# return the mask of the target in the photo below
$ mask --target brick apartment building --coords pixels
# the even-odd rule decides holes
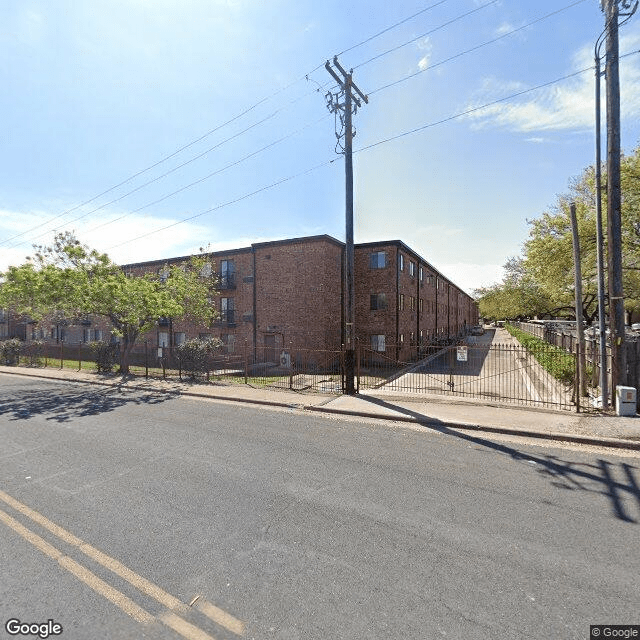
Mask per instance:
[[[344,286],[344,244],[331,236],[321,235],[254,244],[249,247],[208,254],[218,275],[218,295],[213,302],[220,315],[211,326],[200,326],[176,319],[162,318],[154,335],[147,335],[146,339],[161,346],[175,346],[191,338],[220,337],[228,353],[251,349],[255,359],[276,359],[280,352],[289,348],[338,350],[343,342]],[[355,330],[360,344],[377,351],[391,351],[395,357],[409,358],[418,345],[428,344],[438,338],[454,337],[478,322],[477,306],[473,299],[440,273],[422,257],[399,240],[355,245]],[[23,326],[17,334],[24,338],[43,338],[50,341],[87,342],[108,337],[108,326],[87,318],[81,326]],[[153,272],[162,277],[168,266],[185,261],[185,256],[168,259],[122,265],[124,270],[134,275]]]

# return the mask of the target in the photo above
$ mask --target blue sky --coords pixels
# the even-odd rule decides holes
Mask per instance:
[[[214,250],[246,246],[251,242],[326,233],[344,240],[344,162],[335,152],[334,120],[323,97],[333,84],[323,65],[336,54],[370,101],[354,116],[355,242],[400,238],[467,291],[499,280],[505,259],[518,254],[528,231],[526,220],[542,214],[594,158],[593,70],[507,100],[497,101],[592,66],[593,44],[605,25],[598,0],[399,0],[392,2],[353,0],[106,0],[100,3],[69,0],[6,0],[0,4],[1,145],[0,162],[0,270],[23,261],[34,243],[50,243],[56,230],[74,230],[80,239],[122,263],[188,254],[205,245]],[[622,147],[629,152],[640,143],[640,54],[621,59]],[[640,16],[621,29],[620,54],[640,50]]]

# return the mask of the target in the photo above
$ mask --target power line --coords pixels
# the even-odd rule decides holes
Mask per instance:
[[[526,94],[537,90],[577,76],[594,69],[593,65],[591,66],[542,84],[518,92],[510,95],[476,107],[471,108],[465,111],[457,113],[437,121],[430,123],[421,126],[361,148],[353,153],[359,153],[381,145],[433,127],[462,117],[500,103],[505,102]]]
[[[297,80],[263,99],[237,116],[218,126],[192,142],[185,145],[173,153],[97,196],[45,222],[4,241],[0,241],[3,244],[41,227],[95,200],[101,196],[123,185],[164,162],[210,135],[245,115],[258,106],[292,86],[300,80]],[[169,175],[179,169],[202,157],[223,144],[243,134],[270,119],[286,108],[310,94],[304,94],[287,105],[277,110],[269,116],[238,133],[159,176],[112,200],[66,223],[71,224],[116,202]],[[493,43],[546,19],[584,2],[586,0],[578,0],[571,4],[503,34],[493,39],[466,50],[408,76],[369,92],[369,96],[373,94],[412,78],[427,70],[441,65]],[[281,142],[307,127],[303,128],[276,141],[208,175],[139,208],[115,219],[94,227],[91,231],[116,222],[126,217],[167,199],[212,177]],[[364,44],[421,14],[447,1],[442,0],[383,30],[344,51],[350,51]],[[463,14],[435,28],[432,32],[443,28],[462,18],[494,4],[497,0],[492,1]],[[388,140],[389,141],[409,134],[462,116],[490,105],[485,105],[464,113],[455,115],[438,122],[405,133]],[[423,37],[429,34],[424,34],[380,54],[358,65],[359,68]],[[291,179],[290,177],[260,190],[256,193]],[[50,232],[49,231],[35,237],[37,239]],[[385,141],[381,141],[371,146],[377,146]],[[12,246],[18,246],[27,242],[21,242]],[[525,91],[532,91],[545,85]],[[204,215],[209,210],[197,215]],[[561,80],[572,76],[570,75],[560,79]],[[233,201],[227,204],[232,204],[237,201]]]
[[[496,3],[501,0],[492,0],[484,4],[460,15],[424,33],[386,51],[376,55],[361,63],[352,68],[357,69],[398,50],[402,48],[418,41],[456,22]]]
[[[197,144],[221,129],[246,115],[261,105],[287,90],[322,67],[323,62],[311,71],[258,101],[238,114],[195,139],[180,147],[166,156],[133,174],[124,180],[106,189],[100,193],[50,218],[46,221],[6,239],[0,241],[0,245],[10,242],[40,228],[44,225],[49,224],[87,205],[121,187],[164,163],[189,148]],[[344,50],[344,52],[351,51],[422,14],[448,1],[449,0],[441,0],[434,4],[430,5],[358,43]],[[102,206],[106,206],[123,198],[118,198]],[[130,195],[136,190],[122,196]],[[151,184],[154,180],[145,184]]]
[[[460,118],[500,103],[506,102],[521,96],[583,74],[594,69],[593,65],[591,66],[544,83],[469,109],[444,118],[415,128],[355,150],[354,153],[360,153],[393,141]],[[333,158],[299,173],[284,178],[239,197],[178,221],[110,247],[107,250],[119,247],[166,230],[247,199],[277,186],[308,174],[335,162],[339,158]],[[640,53],[639,50],[626,54],[622,57]]]
[[[207,180],[233,167],[294,136],[308,128],[328,118],[326,115],[320,119],[284,136],[245,156],[197,180],[142,206],[119,217],[91,228],[85,232],[88,233],[104,227],[119,221],[127,217],[164,201],[175,195]]]
[[[586,1],[587,0],[576,0],[575,2],[555,11],[534,20],[520,27],[515,28],[492,39],[484,42],[436,63],[430,65],[424,69],[421,69],[414,73],[382,86],[374,90],[369,92],[369,96],[402,83],[423,73],[482,48],[501,40],[522,30],[565,11]]]
[[[282,184],[308,174],[321,168],[329,165],[335,161],[335,158],[317,165],[306,170],[279,180],[235,199],[216,206],[199,213],[163,227],[112,246],[107,249],[108,250],[119,247],[171,228],[192,220],[212,212],[226,207],[244,200]]]
[[[440,1],[428,6],[388,27],[358,43],[347,48],[337,54],[338,57],[363,45],[398,27],[432,9],[447,2],[449,0],[440,0]],[[320,64],[307,74],[307,76],[324,67],[324,62]]]

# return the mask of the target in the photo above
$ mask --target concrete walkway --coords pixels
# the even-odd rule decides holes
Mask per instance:
[[[306,411],[357,416],[414,423],[438,429],[451,428],[497,433],[635,450],[640,451],[640,417],[619,417],[594,413],[577,414],[566,411],[557,411],[484,404],[471,400],[459,399],[453,400],[449,397],[396,395],[388,393],[365,392],[355,396],[341,396],[268,389],[233,383],[194,383],[156,380],[132,377],[124,379],[120,376],[106,375],[69,370],[0,366],[0,374],[15,375],[80,383],[87,383],[127,389],[151,390],[219,400],[267,406],[293,408]],[[6,375],[0,375],[0,386],[5,379]]]

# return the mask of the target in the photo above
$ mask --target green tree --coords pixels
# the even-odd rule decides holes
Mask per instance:
[[[508,319],[519,320],[548,313],[549,302],[540,289],[525,270],[522,258],[510,258],[504,266],[505,275],[501,283],[488,287],[476,290],[475,295],[478,301],[480,315],[488,320]]]
[[[569,214],[570,201],[576,202],[576,213],[581,254],[583,297],[582,302],[583,316],[591,322],[597,315],[597,277],[595,212],[583,199],[579,199],[579,192],[575,187],[570,194],[559,196],[556,206],[537,219],[529,221],[530,226],[529,239],[525,242],[524,249],[523,267],[533,282],[537,285],[549,304],[548,315],[575,317],[575,286],[572,230]],[[584,189],[585,183],[581,180],[579,187]]]
[[[148,273],[141,276],[128,275],[108,257],[81,244],[71,232],[56,234],[53,246],[35,246],[35,255],[20,266],[12,266],[1,275],[0,306],[11,307],[15,312],[28,315],[36,321],[48,316],[56,315],[74,319],[91,314],[106,317],[121,340],[120,359],[120,373],[129,373],[129,355],[139,336],[153,328],[161,317],[187,318],[197,322],[211,322],[216,314],[209,300],[215,292],[215,277],[212,269],[204,269],[207,261],[204,257],[195,257],[178,265],[167,265],[161,274]]]

